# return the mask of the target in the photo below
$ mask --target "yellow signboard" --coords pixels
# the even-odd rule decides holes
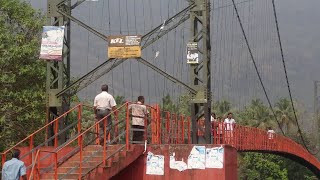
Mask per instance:
[[[137,58],[141,57],[141,45],[140,47],[141,40],[141,36],[139,35],[129,35],[127,36],[121,35],[117,36],[109,36],[108,39],[108,58]]]
[[[137,58],[141,57],[141,47],[139,46],[128,46],[124,47],[108,47],[108,57],[111,58]]]

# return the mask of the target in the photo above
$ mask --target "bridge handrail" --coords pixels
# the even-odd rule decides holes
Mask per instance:
[[[70,113],[76,110],[78,110],[78,127],[81,128],[81,114],[82,106],[84,106],[80,103],[61,115],[32,133],[25,138],[8,149],[1,153],[0,153],[2,157],[2,166],[6,160],[6,155],[11,151],[16,148],[21,144],[29,140],[30,151],[31,150],[33,149],[33,143],[34,145],[33,138],[34,136],[43,130],[49,127],[50,125],[55,124],[54,133],[55,134],[57,134],[58,130],[58,124],[61,119]],[[54,146],[57,147],[58,145],[58,138],[56,135],[54,138]]]

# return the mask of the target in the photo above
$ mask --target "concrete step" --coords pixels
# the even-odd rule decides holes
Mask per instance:
[[[80,171],[79,167],[78,167],[74,169],[73,168],[75,167],[59,167],[58,170],[58,174],[63,174],[68,173],[69,170],[73,169],[72,173],[79,173],[79,169]],[[87,166],[83,167],[82,168],[82,172],[87,172],[93,167],[91,166],[89,167]]]
[[[79,161],[67,161],[60,166],[61,167],[72,167],[79,166]],[[101,162],[99,161],[100,162],[89,160],[85,162],[82,162],[82,165],[85,167],[90,167],[99,163]]]
[[[58,178],[61,178],[65,180],[66,179],[78,179],[79,175],[78,173],[72,173],[67,175],[63,174],[58,174]],[[41,180],[44,179],[54,179],[54,173],[47,173],[49,174],[45,174],[41,175],[41,179],[40,177]],[[83,175],[85,174],[84,172]]]

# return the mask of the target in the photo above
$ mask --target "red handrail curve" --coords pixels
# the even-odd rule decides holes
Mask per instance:
[[[267,131],[252,127],[248,127],[239,125],[235,125],[232,131],[226,129],[227,124],[220,122],[215,122],[212,127],[213,143],[216,144],[228,144],[236,148],[238,152],[264,152],[278,154],[296,160],[297,157],[300,160],[304,160],[306,166],[318,176],[320,176],[320,163],[317,158],[308,152],[303,146],[288,138],[278,134],[268,134]]]
[[[24,142],[26,142],[29,138],[30,140],[30,147],[34,146],[33,145],[33,137],[38,133],[54,123],[57,123],[60,119],[68,114],[78,108],[81,109],[82,104],[78,104],[60,116],[48,123],[31,134],[19,142],[2,153],[0,153],[2,156],[2,166],[6,160],[6,154],[11,151],[18,146]],[[57,136],[55,139],[55,143],[57,140]]]

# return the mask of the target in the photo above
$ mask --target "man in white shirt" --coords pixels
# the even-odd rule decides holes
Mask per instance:
[[[233,130],[236,123],[236,121],[232,118],[232,114],[233,113],[229,112],[226,119],[225,118],[224,122],[226,133],[226,139],[227,143],[231,143],[231,139],[233,138]]]
[[[213,112],[211,115],[211,123],[216,121],[216,114]]]
[[[269,139],[273,139],[274,137],[274,135],[275,131],[270,127],[268,127],[268,132],[267,130],[268,138]]]
[[[2,169],[2,180],[20,180],[20,178],[21,176],[23,180],[27,180],[26,169],[25,163],[19,160],[20,154],[20,150],[16,149],[15,149],[13,153],[13,158],[10,160],[5,162]]]
[[[143,96],[139,96],[138,99],[138,101],[134,104],[130,104],[129,106],[129,110],[132,110],[132,123],[133,135],[132,140],[135,141],[143,141],[143,139],[144,131],[141,130],[144,130],[145,122],[145,120],[149,113],[146,106],[144,105],[144,101],[145,101]]]
[[[107,86],[106,84],[101,87],[102,92],[95,97],[94,102],[94,107],[95,119],[98,121],[105,117],[105,116],[109,115],[107,118],[107,125],[106,136],[107,138],[111,130],[112,125],[112,121],[110,112],[113,111],[114,113],[114,115],[116,115],[116,111],[115,113],[116,107],[116,103],[114,97],[110,94],[108,92],[108,84]],[[102,120],[99,124],[99,129],[100,145],[104,144],[103,143],[103,122]]]

